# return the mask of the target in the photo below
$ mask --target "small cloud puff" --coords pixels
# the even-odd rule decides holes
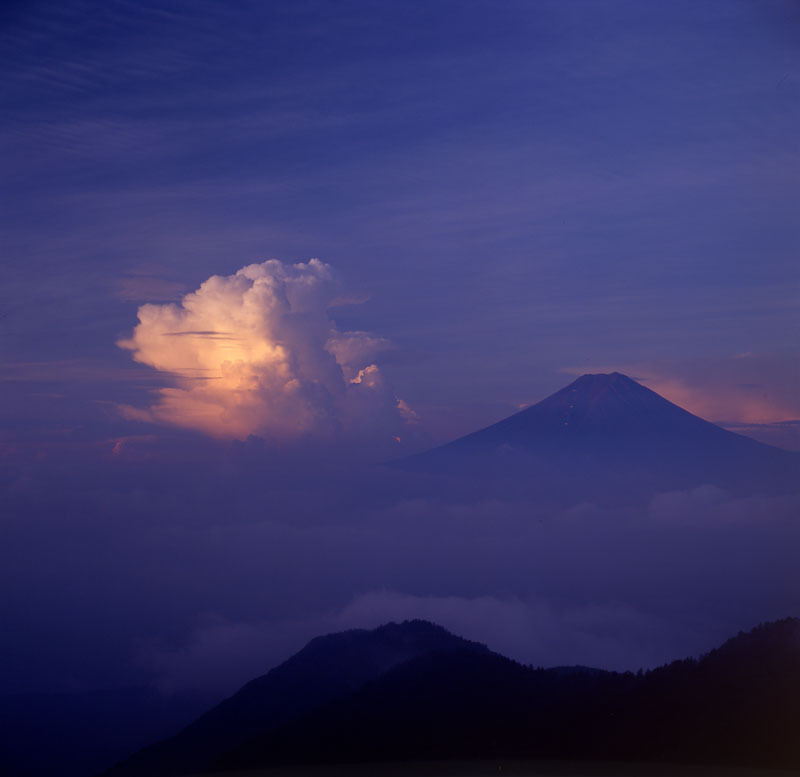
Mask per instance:
[[[174,385],[158,390],[158,400],[147,410],[125,406],[122,411],[129,418],[196,429],[216,437],[243,439],[253,434],[270,439],[335,438],[342,434],[392,436],[409,415],[398,410],[398,403],[372,359],[390,346],[387,341],[364,332],[339,332],[327,312],[344,296],[330,266],[314,258],[308,262],[289,265],[276,260],[246,266],[230,276],[213,276],[177,304],[145,304],[138,309],[139,322],[129,339],[119,341],[118,346],[133,351],[133,359],[171,376]]]

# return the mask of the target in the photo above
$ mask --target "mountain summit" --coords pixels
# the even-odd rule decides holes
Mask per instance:
[[[508,438],[520,442],[533,442],[534,438],[556,440],[568,437],[609,437],[662,435],[669,437],[690,434],[731,434],[695,416],[623,374],[615,372],[608,374],[584,374],[569,385],[538,403],[496,424],[462,439]]]
[[[800,455],[772,447],[723,429],[692,414],[622,373],[586,374],[551,396],[499,422],[440,447],[397,462],[401,468],[413,471],[468,478],[474,487],[497,485],[505,492],[532,489],[546,495],[583,499],[605,494],[637,493],[690,488],[708,483],[735,492],[769,492],[790,490],[800,482]]]

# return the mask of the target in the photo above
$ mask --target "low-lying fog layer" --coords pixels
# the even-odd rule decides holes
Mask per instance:
[[[537,665],[582,664],[633,670],[705,651],[743,628],[800,612],[800,494],[734,496],[712,485],[658,494],[614,508],[586,502],[558,505],[462,492],[431,479],[385,467],[349,465],[300,450],[276,454],[255,440],[231,444],[200,441],[177,434],[170,440],[129,440],[114,453],[88,446],[81,456],[52,449],[44,457],[19,454],[7,470],[5,538],[0,546],[1,594],[6,632],[16,639],[2,641],[3,690],[62,690],[156,682],[163,690],[198,689],[216,697],[281,661],[319,633],[413,617],[424,617],[521,661]]]

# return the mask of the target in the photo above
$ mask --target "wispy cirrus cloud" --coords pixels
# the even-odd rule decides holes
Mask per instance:
[[[154,272],[131,272],[114,281],[116,295],[120,300],[130,302],[155,302],[176,301],[186,290],[185,284],[163,277]]]

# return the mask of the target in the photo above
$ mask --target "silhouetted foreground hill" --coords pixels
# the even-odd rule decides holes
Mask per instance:
[[[533,670],[497,655],[460,652],[429,654],[402,665],[352,695],[321,708],[225,756],[217,765],[240,768],[280,763],[508,757],[708,762],[797,767],[800,761],[800,620],[786,620],[740,635],[698,661],[679,661],[641,676],[593,671]]]
[[[150,748],[111,774],[177,774],[200,770],[193,749],[205,734],[215,747],[203,747],[206,770],[249,769],[276,765],[444,759],[528,758],[705,763],[800,768],[800,619],[785,619],[739,635],[699,660],[680,660],[644,674],[606,672],[584,668],[532,669],[449,635],[424,644],[411,639],[417,654],[359,683],[355,673],[350,675],[350,690],[337,694],[330,683],[330,672],[336,672],[337,660],[327,662],[328,650],[321,651],[322,664],[306,653],[316,642],[273,672],[279,672],[305,654],[302,666],[286,684],[265,685],[261,705],[273,711],[262,717],[263,729],[254,735],[255,720],[251,709],[248,739],[222,753],[236,716],[222,716],[218,707],[172,741],[169,749]],[[338,636],[367,650],[349,652],[350,659],[369,660],[370,635],[416,633],[435,626],[411,622],[367,632],[346,633],[325,638],[333,646]],[[309,696],[328,696],[327,700],[314,704]],[[316,682],[328,688],[323,694],[313,690]],[[158,761],[159,752],[169,754],[169,760]]]
[[[495,424],[437,448],[394,463],[399,469],[462,480],[473,490],[497,488],[505,495],[517,492],[571,501],[586,499],[605,501],[710,484],[738,493],[796,491],[800,482],[800,456],[734,433],[699,418],[623,374],[587,374],[542,401]]]
[[[151,777],[189,772],[205,767],[222,753],[241,744],[254,735],[273,729],[317,706],[355,690],[394,667],[422,654],[458,649],[488,654],[485,646],[454,636],[441,627],[422,621],[409,621],[402,624],[388,624],[372,631],[354,630],[315,638],[293,657],[266,674],[248,683],[235,694],[212,709],[175,736],[146,748],[111,771],[115,775],[147,775]]]

